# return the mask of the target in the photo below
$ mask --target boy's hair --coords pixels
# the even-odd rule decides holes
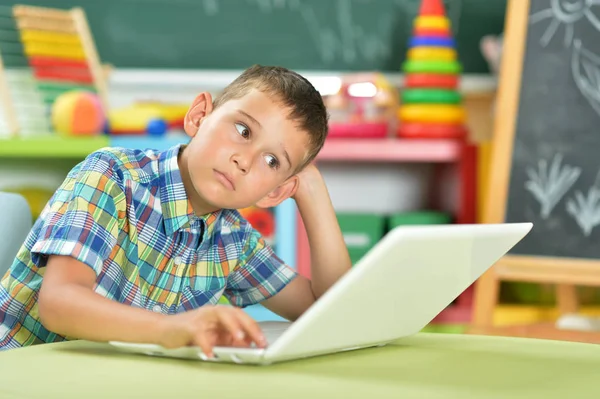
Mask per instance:
[[[310,149],[307,156],[293,173],[297,173],[312,162],[323,146],[328,133],[328,114],[321,95],[308,80],[297,73],[283,67],[254,65],[246,70],[223,90],[215,99],[213,104],[215,109],[229,100],[241,98],[254,88],[266,94],[274,96],[286,107],[290,110],[289,118],[298,123],[300,128],[308,133]]]

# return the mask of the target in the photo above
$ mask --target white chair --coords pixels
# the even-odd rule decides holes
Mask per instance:
[[[2,278],[13,262],[16,255],[19,249],[24,242],[32,226],[32,217],[30,208],[25,198],[20,195],[11,193],[0,192],[0,279]]]

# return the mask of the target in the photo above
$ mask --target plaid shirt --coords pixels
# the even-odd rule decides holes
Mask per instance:
[[[180,145],[163,152],[106,148],[93,153],[71,171],[37,220],[9,271],[0,283],[0,350],[40,343],[61,341],[68,338],[49,331],[39,321],[37,300],[48,256],[54,254],[71,256],[90,267],[96,273],[95,292],[110,299],[129,305],[167,314],[172,314],[197,308],[206,304],[216,304],[223,294],[235,305],[242,307],[257,303],[276,294],[296,276],[296,272],[280,260],[255,229],[235,210],[222,210],[199,217],[195,216],[186,195],[177,161]]]

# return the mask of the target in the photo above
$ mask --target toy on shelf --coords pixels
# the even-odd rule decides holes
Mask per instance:
[[[0,129],[15,135],[22,133],[43,133],[51,130],[51,108],[56,99],[65,93],[75,90],[82,90],[97,93],[102,109],[107,109],[107,95],[106,80],[83,9],[79,8],[65,10],[19,5],[0,8],[0,78],[0,88],[4,112]]]
[[[159,136],[165,134],[169,129],[183,130],[183,121],[189,106],[188,104],[173,104],[149,101],[145,102],[137,102],[126,107],[110,110],[108,114],[108,120],[107,133],[114,135],[146,135]]]
[[[402,67],[405,77],[405,84],[401,94],[401,104],[397,111],[400,123],[397,134],[401,137],[422,138],[464,138],[467,134],[465,123],[466,115],[462,102],[462,97],[458,91],[459,76],[462,68],[458,60],[449,20],[446,15],[442,0],[422,0],[419,15],[415,18],[413,36],[410,40],[406,60]]]
[[[252,225],[252,227],[258,231],[269,245],[273,245],[275,236],[275,218],[274,213],[270,210],[253,206],[239,210],[240,214]]]
[[[67,136],[88,136],[99,135],[104,131],[106,123],[106,116],[98,95],[94,93],[85,91],[72,91],[61,94],[55,101],[52,106],[52,126],[57,133]]]
[[[384,138],[396,129],[396,111],[398,107],[398,90],[380,73],[363,74],[350,75],[343,78],[340,89],[336,94],[329,96],[324,96],[324,102],[330,114],[329,138],[341,137],[352,138]]]
[[[32,70],[28,67],[28,62],[21,43],[19,31],[12,7],[0,7],[0,93],[1,97],[0,124],[0,133],[15,136],[21,133],[28,134],[32,133],[47,132],[51,130],[47,114],[47,108],[38,90]]]

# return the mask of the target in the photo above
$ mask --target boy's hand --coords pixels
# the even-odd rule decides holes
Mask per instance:
[[[299,180],[299,185],[297,190],[293,197],[295,201],[304,196],[310,196],[310,193],[315,184],[323,183],[323,179],[320,172],[314,163],[311,163],[303,170],[297,175]]]
[[[229,346],[248,347],[254,342],[258,348],[266,347],[266,341],[258,324],[241,309],[222,305],[216,306],[205,306],[195,310],[171,316],[167,316],[164,320],[163,329],[159,344],[166,348],[175,348],[192,345],[200,347],[204,354],[209,357],[213,356],[212,350],[214,346]]]

